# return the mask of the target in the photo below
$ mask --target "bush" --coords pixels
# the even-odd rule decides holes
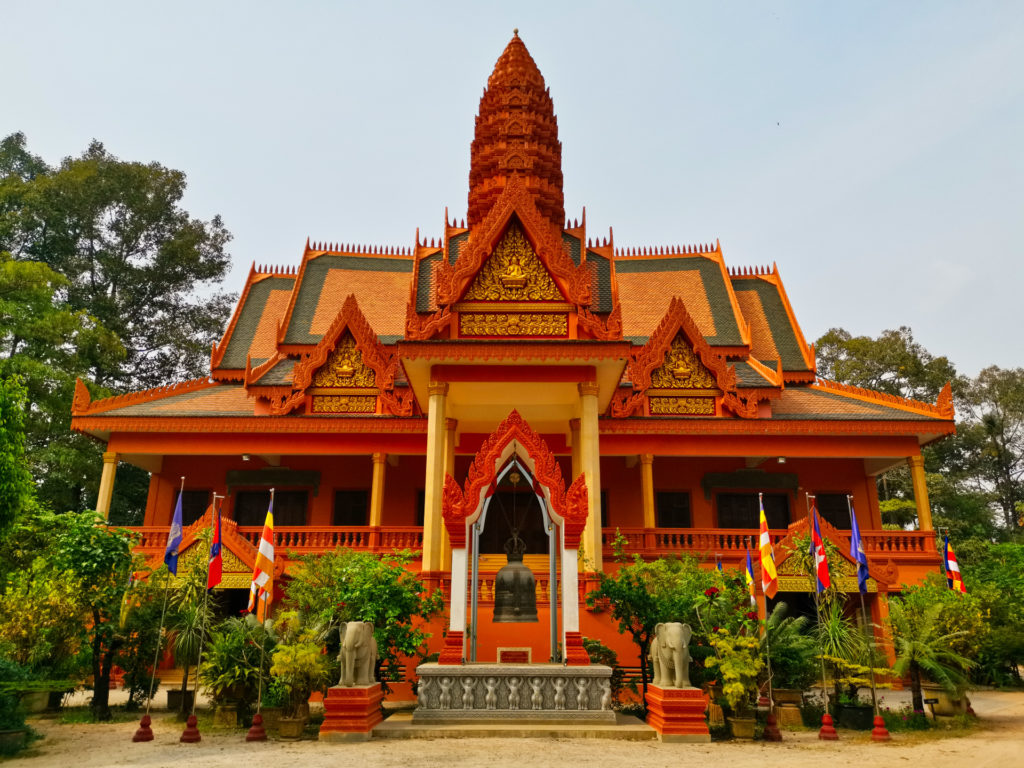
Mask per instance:
[[[879,710],[887,729],[892,732],[927,730],[932,728],[934,723],[924,712],[915,710],[905,706],[894,710],[884,706]]]
[[[582,642],[592,664],[606,665],[612,668],[612,673],[610,681],[613,708],[618,709],[620,704],[620,695],[623,687],[624,671],[618,663],[618,658],[616,652],[606,646],[598,639],[583,637]]]

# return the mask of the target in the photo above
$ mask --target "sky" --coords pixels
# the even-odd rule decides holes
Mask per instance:
[[[52,163],[82,152],[94,137],[121,159],[160,163],[187,173],[186,210],[205,220],[219,213],[233,236],[228,291],[239,292],[252,263],[298,265],[306,239],[411,247],[417,227],[428,239],[442,234],[444,210],[464,218],[473,127],[482,88],[516,27],[552,91],[562,144],[566,215],[579,218],[585,205],[589,233],[612,230],[619,247],[721,242],[728,265],[777,265],[805,336],[811,342],[833,326],[866,336],[906,324],[929,353],[947,356],[968,376],[987,366],[1024,367],[1021,287],[1024,266],[1024,2],[909,0],[830,2],[471,2],[67,2],[0,0],[5,45],[0,46],[0,136],[22,130],[32,151]]]

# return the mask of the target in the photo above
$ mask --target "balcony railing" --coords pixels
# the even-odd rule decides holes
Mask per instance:
[[[732,561],[744,556],[748,548],[753,552],[757,549],[759,532],[755,529],[677,528],[606,528],[601,531],[605,560],[613,555],[613,544],[618,533],[626,540],[625,549],[626,554],[639,554],[647,558],[686,553],[713,556],[719,553],[725,560]],[[934,560],[937,556],[934,531],[861,531],[863,548],[869,556],[903,559]],[[832,535],[845,553],[849,551],[850,533],[845,531],[837,531]],[[775,546],[791,532],[786,529],[773,529],[768,532]]]
[[[378,527],[362,526],[280,526],[275,528],[275,545],[277,551],[291,551],[302,554],[330,550],[341,547],[357,550],[385,553],[398,549],[421,549],[423,536],[421,527],[415,526],[382,526]],[[143,526],[129,529],[140,535],[139,549],[143,551],[163,551],[166,547],[170,526]],[[236,531],[254,547],[258,547],[262,526],[239,526]]]

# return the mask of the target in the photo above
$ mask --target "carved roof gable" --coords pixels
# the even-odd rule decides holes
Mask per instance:
[[[678,334],[666,351],[663,364],[651,373],[651,385],[657,389],[704,390],[718,388],[715,376],[701,361],[685,337]]]
[[[486,260],[462,297],[463,301],[503,302],[564,301],[565,297],[537,255],[518,222],[513,220],[491,254]]]
[[[376,381],[375,371],[364,363],[363,356],[351,332],[347,331],[338,341],[334,349],[329,355],[324,365],[319,368],[313,376],[312,385],[319,387],[342,388],[354,387],[365,388],[375,387]]]

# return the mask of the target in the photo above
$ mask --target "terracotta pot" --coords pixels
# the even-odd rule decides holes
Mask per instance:
[[[753,739],[755,730],[756,719],[752,717],[747,718],[741,717],[729,717],[728,719],[734,738],[741,739]]]
[[[281,739],[297,740],[302,737],[307,722],[307,718],[298,718],[280,717],[278,720],[278,734]]]
[[[772,696],[775,704],[780,706],[785,705],[793,705],[800,706],[803,702],[803,692],[798,689],[793,689],[773,688],[772,692]]]
[[[260,713],[263,719],[264,727],[267,731],[277,729],[283,710],[279,707],[262,707]]]

